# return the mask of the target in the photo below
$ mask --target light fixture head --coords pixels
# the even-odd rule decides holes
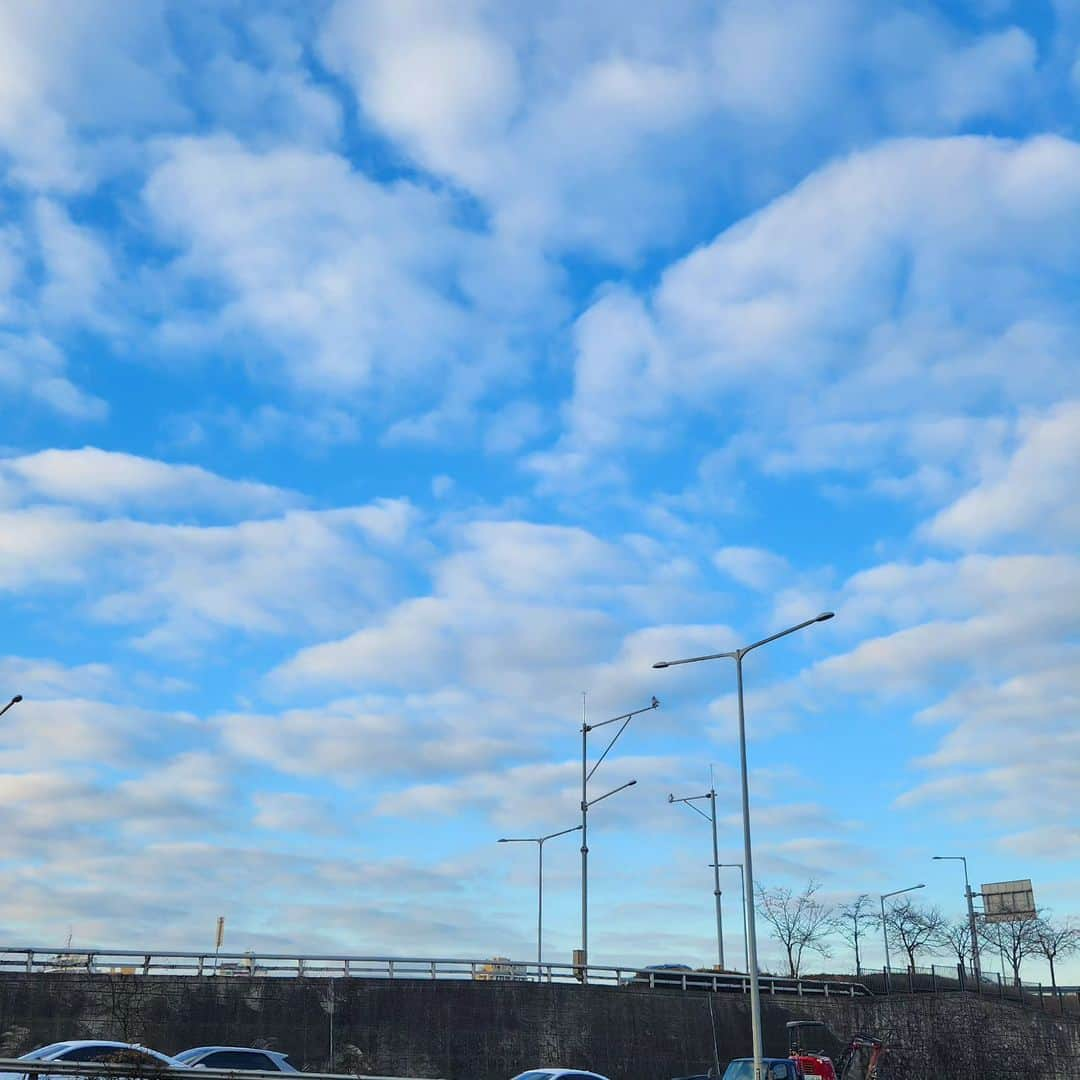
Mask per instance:
[[[669,666],[669,662],[665,661],[655,662],[652,666],[655,669],[661,669],[665,668]]]
[[[818,615],[815,620],[817,622],[822,622],[827,621],[835,617],[835,613],[830,611],[826,611]]]
[[[21,694],[17,694],[11,699],[11,703],[13,704],[21,702],[23,700],[23,696]]]

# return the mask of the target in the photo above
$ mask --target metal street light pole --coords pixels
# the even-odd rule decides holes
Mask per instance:
[[[886,972],[886,980],[887,988],[891,987],[891,964],[888,941],[884,900],[893,896],[924,888],[926,884],[922,883],[917,885],[880,895],[882,929],[885,948]]]
[[[934,856],[933,859],[939,861],[962,861],[964,869],[965,887],[965,893],[968,909],[972,964],[973,972],[977,987],[981,986],[981,963],[979,950],[976,918],[973,900],[974,895],[970,885],[966,857],[962,856]]]
[[[753,896],[754,881],[753,874],[749,806],[748,773],[745,730],[743,675],[742,661],[750,651],[820,622],[834,618],[834,612],[823,612],[817,616],[741,648],[731,651],[671,661],[660,661],[653,664],[654,669],[723,658],[735,660],[737,680],[742,806],[745,887],[749,895],[746,921],[754,1066],[754,1080],[763,1080],[762,1070],[763,1048],[759,981]]]
[[[716,809],[716,789],[712,786],[709,792],[699,796],[676,798],[670,793],[668,799],[669,803],[682,803],[711,822],[713,852],[714,886],[714,893],[717,929],[718,960],[720,971],[725,970],[722,915],[722,894],[720,889],[718,855],[717,818]],[[707,799],[710,803],[710,814],[706,815],[693,803]]]
[[[547,840],[581,830],[581,826],[576,826],[540,837],[520,838],[500,838],[497,843],[536,843],[538,847],[538,895],[537,936],[537,962],[538,968],[537,977],[539,982],[541,977],[542,955],[543,909],[543,845]]]
[[[746,926],[746,918],[747,912],[745,883],[742,864],[716,864],[718,868],[737,868],[740,872],[740,888],[742,901],[743,919],[744,955],[744,964],[747,971],[749,971],[749,965],[747,941]]]
[[[659,708],[660,701],[654,696],[648,706],[590,725],[586,720],[585,701],[583,694],[581,731],[582,739],[582,781],[580,806],[582,815],[581,832],[581,854],[582,858],[581,881],[581,962],[583,981],[587,978],[588,950],[588,871],[587,814],[590,807],[616,793],[637,783],[635,778],[592,800],[588,799],[587,784],[634,716]],[[587,761],[587,738],[590,731],[620,721],[620,726],[590,770]]]
[[[0,716],[7,712],[11,707],[23,700],[22,695],[16,694],[9,702],[0,709]]]

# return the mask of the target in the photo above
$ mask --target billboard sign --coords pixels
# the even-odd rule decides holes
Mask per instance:
[[[981,885],[984,913],[984,917],[987,922],[1012,922],[1035,918],[1036,914],[1032,885],[1030,879],[1017,880],[985,884]]]

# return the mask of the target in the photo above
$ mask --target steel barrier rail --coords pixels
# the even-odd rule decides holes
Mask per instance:
[[[12,946],[0,948],[0,970],[38,974],[73,973],[254,977],[335,977],[401,979],[450,979],[501,982],[532,981],[616,986],[647,985],[652,989],[748,993],[749,979],[745,974],[632,967],[525,962],[499,958],[480,959],[356,956],[341,954],[303,955],[254,952],[221,953],[110,949],[102,948],[83,949]],[[761,984],[763,993],[805,996],[872,996],[872,991],[860,982],[815,980],[762,975]]]
[[[45,1061],[29,1061],[21,1059],[0,1058],[0,1073],[13,1073],[36,1077],[62,1076],[85,1077],[124,1077],[136,1080],[163,1080],[175,1077],[193,1080],[192,1073],[200,1080],[277,1080],[296,1075],[273,1070],[231,1070],[225,1069],[158,1066],[148,1063]],[[437,1078],[411,1078],[378,1076],[366,1074],[347,1074],[304,1072],[300,1074],[305,1080],[437,1080]],[[133,1043],[131,1048],[117,1047],[114,1052],[119,1055],[139,1051]]]

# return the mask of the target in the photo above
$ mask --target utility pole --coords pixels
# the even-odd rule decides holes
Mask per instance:
[[[582,693],[582,782],[580,807],[582,815],[581,831],[582,835],[581,848],[582,863],[581,874],[581,941],[580,960],[583,982],[587,977],[588,951],[588,868],[587,815],[590,807],[614,794],[636,784],[635,778],[591,800],[588,797],[588,783],[634,716],[659,708],[660,702],[655,696],[651,698],[650,705],[591,725],[587,722],[586,703],[586,693]],[[588,734],[597,728],[621,721],[621,725],[591,768],[588,767]]]
[[[977,923],[974,905],[974,895],[969,880],[966,856],[933,856],[934,861],[959,861],[963,863],[965,883],[965,894],[968,910],[970,943],[973,973],[977,988],[981,988],[981,962],[979,948]]]
[[[714,895],[717,932],[718,963],[721,970],[725,969],[722,914],[722,896],[719,875],[716,794],[714,784],[711,783],[709,791],[702,795],[697,796],[677,798],[671,793],[668,797],[669,804],[682,803],[711,822],[713,857],[712,863],[714,882]],[[702,800],[708,800],[710,804],[710,814],[704,814],[694,803]]]

